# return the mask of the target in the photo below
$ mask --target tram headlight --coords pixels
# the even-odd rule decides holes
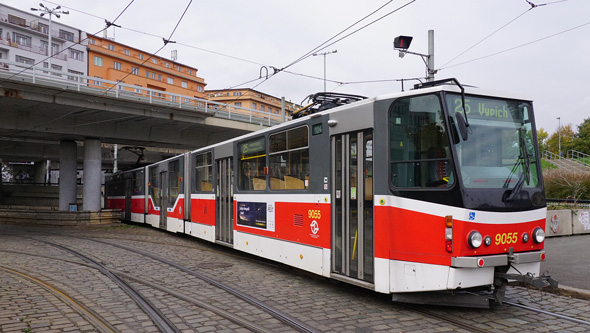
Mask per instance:
[[[522,239],[523,243],[527,243],[529,240],[529,235],[526,231],[524,234],[523,232]]]
[[[533,231],[532,236],[533,234],[533,239],[535,243],[539,244],[543,242],[545,238],[545,233],[542,228],[538,227],[536,227]]]
[[[482,245],[483,239],[482,235],[477,231],[471,231],[468,237],[468,242],[469,246],[475,249],[479,248]]]

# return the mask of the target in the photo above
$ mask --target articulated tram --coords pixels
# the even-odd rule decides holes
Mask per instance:
[[[326,103],[308,108],[294,120],[187,153],[144,167],[111,175],[106,181],[107,207],[121,209],[123,219],[189,235],[335,279],[391,295],[395,301],[486,306],[488,298],[473,295],[488,292],[501,302],[507,280],[526,282],[542,287],[553,284],[552,280],[539,276],[541,261],[545,260],[544,233],[546,207],[532,102],[516,95],[463,87],[453,79],[417,85],[414,90],[370,98],[355,97],[318,98]]]

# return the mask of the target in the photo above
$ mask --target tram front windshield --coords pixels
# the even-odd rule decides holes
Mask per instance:
[[[457,118],[466,113],[468,123],[467,140],[460,138],[455,146],[457,157],[458,170],[462,184],[466,189],[473,188],[503,189],[510,190],[511,197],[505,197],[503,201],[515,198],[523,189],[540,187],[539,176],[533,122],[533,111],[530,103],[521,101],[470,96],[465,97],[465,111],[460,94],[446,94],[446,101],[449,112],[453,118],[455,126],[459,127],[460,122]]]

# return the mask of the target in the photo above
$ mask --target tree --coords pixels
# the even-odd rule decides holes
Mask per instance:
[[[541,128],[537,131],[537,135],[538,145],[541,153],[542,152],[548,149],[548,142],[547,144],[548,137],[548,133],[542,128]]]
[[[582,124],[578,125],[578,130],[573,139],[573,143],[572,148],[578,151],[586,154],[590,154],[590,118],[586,118]]]
[[[561,153],[565,156],[568,150],[573,149],[573,144],[574,132],[572,129],[572,125],[568,124],[567,126],[561,126],[561,132],[559,129],[550,136],[547,141],[548,146],[548,150],[553,153],[558,154],[559,152],[559,139],[561,136]]]

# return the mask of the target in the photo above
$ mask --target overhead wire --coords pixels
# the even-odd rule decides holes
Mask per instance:
[[[192,3],[192,0],[190,0],[188,4],[180,18],[177,22],[168,40],[164,40],[164,45],[155,52],[145,59],[145,60],[140,66],[144,64],[150,59],[163,49],[168,43],[174,34],[177,28],[184,17],[188,9]],[[14,135],[32,130],[56,121],[77,112],[81,111],[85,109],[84,107],[79,107],[65,114],[46,122],[42,124],[38,124],[30,128],[30,129],[18,131],[10,135]],[[129,7],[135,0],[131,0],[131,2],[125,8],[116,18],[113,22],[117,20]],[[117,85],[117,83],[104,91],[100,96],[105,96],[111,89]],[[133,73],[129,72],[126,76],[118,81],[121,82],[127,77]],[[121,118],[113,119],[114,122]],[[97,33],[97,34],[105,30],[103,29]],[[91,38],[87,36],[86,39]],[[122,117],[125,118],[130,118],[128,117]],[[95,34],[90,36],[95,36]],[[109,27],[107,26],[105,29]]]
[[[489,38],[515,21],[520,18],[527,13],[534,9],[539,7],[567,1],[568,0],[559,0],[541,4],[535,4],[527,0],[523,0],[531,6],[525,11],[503,25],[476,43],[459,54],[447,62],[438,69],[436,70],[442,70],[446,68],[455,67],[456,65],[451,66],[447,67],[446,66],[483,42]]]
[[[516,46],[497,52],[484,56],[467,61],[443,68],[438,69],[439,71],[441,70],[459,66],[484,59],[504,53],[526,46],[548,39],[568,32],[578,29],[587,25],[590,25],[590,21],[579,25],[547,36]]]
[[[258,83],[255,87],[257,87],[279,73],[311,56],[315,52],[317,52],[327,48],[344,39],[366,28],[371,25],[396,12],[402,9],[418,0],[412,0],[407,3],[380,17],[363,26],[333,42],[326,45],[326,44],[342,34],[354,26],[363,21],[393,1],[386,2],[386,4],[381,6],[376,10],[372,12],[348,27],[335,35],[329,39],[325,42],[321,44],[281,69],[273,67],[274,73],[267,77],[262,82]],[[256,79],[251,81],[258,80]]]

